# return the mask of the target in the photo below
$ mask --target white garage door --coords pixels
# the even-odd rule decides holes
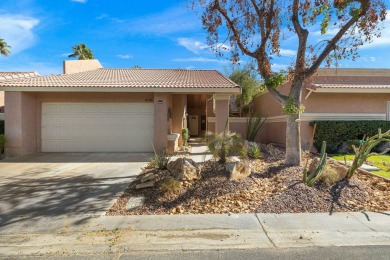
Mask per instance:
[[[149,152],[153,151],[152,144],[154,140],[154,108],[153,103],[42,103],[42,128],[41,135],[43,152]]]

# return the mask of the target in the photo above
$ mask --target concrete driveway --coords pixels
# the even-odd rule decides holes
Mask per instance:
[[[118,195],[126,189],[129,184],[140,172],[142,167],[147,164],[151,154],[115,153],[41,153],[15,158],[6,159],[0,162],[0,227],[16,218],[29,218],[49,216],[59,217],[69,215],[102,215],[111,207]]]

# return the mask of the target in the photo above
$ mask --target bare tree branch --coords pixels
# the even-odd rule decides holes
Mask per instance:
[[[283,105],[285,104],[288,97],[282,94],[277,90],[272,88],[268,88],[267,86],[267,89],[271,96],[273,96],[279,103]]]
[[[312,76],[314,73],[329,54],[335,48],[337,43],[342,37],[360,18],[365,15],[367,11],[370,7],[370,3],[369,0],[352,0],[347,2],[350,3],[356,1],[361,3],[361,13],[357,16],[353,16],[338,32],[329,42],[328,44],[321,53],[318,57],[317,59],[312,65],[307,72],[306,75],[308,77]]]
[[[256,2],[256,0],[251,0],[251,2],[255,10],[255,11],[259,18],[258,19],[258,25],[260,29],[261,37],[263,39],[265,35],[264,26],[264,20],[263,22],[264,16],[264,5],[262,5],[262,9],[259,8]]]
[[[294,0],[292,8],[292,22],[295,30],[298,36],[299,43],[298,48],[296,60],[295,64],[295,68],[296,72],[303,72],[304,65],[305,63],[306,47],[307,43],[308,31],[302,27],[299,21],[298,13],[299,11],[299,0]]]
[[[220,5],[219,0],[215,0],[214,2],[214,6],[216,10],[220,12],[220,13],[225,19],[232,31],[234,35],[236,41],[239,47],[243,53],[251,57],[255,58],[255,53],[250,51],[247,47],[245,47],[241,40],[240,36],[240,32],[239,32],[231,18],[228,15],[225,9],[223,9]]]

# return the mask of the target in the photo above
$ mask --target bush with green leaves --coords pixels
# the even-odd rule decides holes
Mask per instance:
[[[185,147],[188,146],[189,135],[189,131],[188,128],[183,128],[182,131],[183,147],[184,145]]]
[[[252,102],[255,96],[264,90],[264,86],[262,86],[261,82],[256,79],[256,75],[253,69],[248,66],[243,67],[245,68],[238,67],[233,69],[229,76],[230,79],[236,83],[241,86],[242,92],[241,94],[237,95],[236,99],[235,104],[239,109],[241,114],[249,114],[252,109]]]
[[[248,157],[252,159],[257,159],[261,157],[262,155],[260,148],[258,144],[254,142],[249,142],[246,150],[247,154]]]
[[[148,166],[150,167],[157,168],[161,170],[163,170],[167,169],[167,166],[171,157],[171,155],[167,154],[164,149],[161,153],[157,153],[155,152],[154,156],[150,159],[149,164]]]
[[[254,143],[256,138],[260,132],[265,126],[266,118],[263,119],[260,114],[255,115],[252,113],[251,112],[248,118],[247,117],[246,126],[246,132],[247,140]]]
[[[210,132],[206,133],[206,140],[209,151],[213,154],[214,158],[219,158],[220,163],[226,163],[226,157],[242,153],[243,147],[242,141],[240,135],[226,130],[219,134]]]
[[[6,136],[4,134],[0,134],[0,154],[3,154],[4,152],[5,144],[7,140]]]
[[[167,178],[161,182],[159,186],[162,192],[170,194],[176,194],[181,189],[181,185],[180,181],[177,180],[173,178]]]
[[[327,142],[327,152],[331,154],[333,153],[337,153],[341,146],[346,142],[350,140],[362,140],[364,136],[373,136],[377,134],[378,129],[381,129],[385,132],[390,129],[390,121],[315,121],[310,123],[312,127],[316,123],[316,130],[314,138],[314,145],[319,151],[323,140]],[[376,147],[373,147],[374,151],[376,151]]]

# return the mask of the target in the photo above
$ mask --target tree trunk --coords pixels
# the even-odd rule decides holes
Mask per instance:
[[[300,117],[299,114],[297,115],[291,115],[287,116],[287,120],[286,125],[287,123],[286,136],[286,162],[285,160],[286,165],[297,166],[301,165],[301,148],[300,125],[300,120],[299,122]]]
[[[286,129],[286,162],[285,160],[286,165],[297,166],[301,166],[301,145],[300,124],[300,113],[296,114],[287,116]],[[304,78],[293,80],[290,92],[290,96],[294,97],[294,107],[301,109],[301,104],[302,89],[304,82]]]

